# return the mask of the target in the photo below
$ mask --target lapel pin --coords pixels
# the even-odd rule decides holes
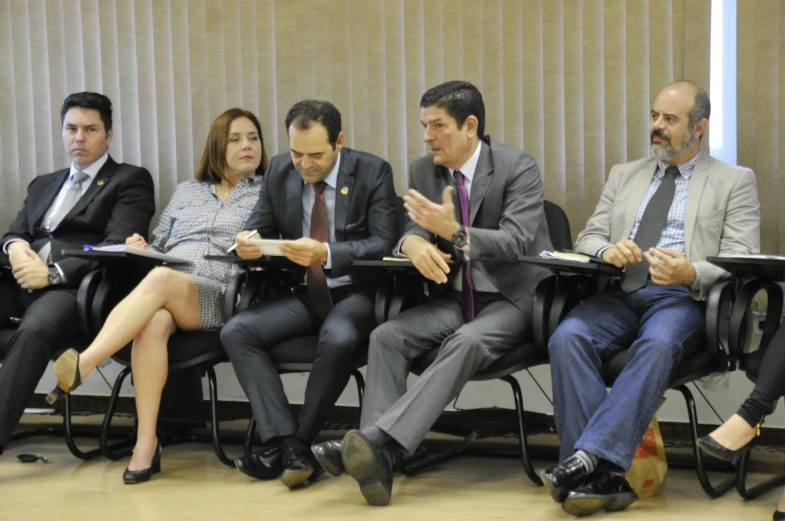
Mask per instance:
[[[103,186],[104,184],[104,180],[102,179],[100,179],[96,181],[97,186]]]
[[[346,186],[345,186],[341,189],[340,193],[343,195],[348,195],[349,191],[349,188]]]

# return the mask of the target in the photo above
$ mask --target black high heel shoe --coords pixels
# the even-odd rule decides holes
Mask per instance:
[[[729,449],[718,443],[711,435],[707,435],[698,439],[697,444],[703,451],[721,460],[729,462],[736,462],[746,450],[750,450],[753,443],[760,435],[760,422],[756,427],[756,435],[748,442],[743,446],[738,449],[734,450]]]
[[[132,471],[126,468],[123,474],[123,480],[125,484],[136,484],[145,482],[150,480],[152,475],[161,472],[161,466],[160,462],[162,453],[162,448],[159,442],[150,467],[144,469]]]
[[[775,510],[774,514],[773,515],[773,521],[785,521],[785,512],[780,512],[782,511]]]

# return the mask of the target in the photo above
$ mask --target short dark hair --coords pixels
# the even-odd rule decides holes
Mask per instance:
[[[79,107],[98,110],[106,132],[112,129],[112,102],[108,97],[102,94],[93,92],[80,92],[69,95],[64,101],[61,110],[61,126],[64,122],[65,116],[69,109],[75,107]]]
[[[420,102],[420,108],[435,106],[445,108],[449,115],[455,119],[460,128],[471,114],[478,119],[478,136],[481,140],[484,136],[485,118],[485,108],[481,93],[473,84],[463,81],[450,81],[429,89],[423,95]]]
[[[335,150],[338,137],[341,132],[341,115],[337,108],[328,101],[312,100],[303,100],[296,103],[289,110],[285,119],[285,123],[287,134],[291,125],[302,130],[308,130],[313,122],[319,123],[324,126],[327,131],[329,142],[334,150]]]
[[[252,112],[239,108],[232,108],[219,115],[212,124],[208,134],[204,151],[195,176],[198,181],[215,184],[220,183],[225,176],[226,166],[226,151],[228,144],[229,132],[231,124],[236,118],[245,117],[251,121],[257,130],[261,146],[261,159],[256,175],[262,175],[268,166],[268,159],[265,149],[261,126],[257,118]]]

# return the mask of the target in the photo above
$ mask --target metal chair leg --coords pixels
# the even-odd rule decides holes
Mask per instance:
[[[675,388],[682,394],[685,400],[689,417],[691,433],[691,439],[695,460],[696,472],[702,488],[710,497],[715,498],[722,496],[736,484],[738,471],[734,473],[731,477],[714,487],[710,481],[705,466],[701,449],[697,446],[698,430],[697,411],[692,393],[684,384]]]
[[[227,456],[223,448],[220,440],[219,421],[217,409],[218,398],[217,395],[217,386],[215,372],[213,367],[208,367],[205,371],[208,379],[211,405],[212,433],[213,444],[216,455],[221,462],[228,467],[235,468],[234,461]]]
[[[108,444],[108,435],[119,397],[122,384],[126,378],[131,372],[131,367],[125,367],[118,376],[113,387],[112,392],[103,421],[99,439],[101,453],[107,458],[113,460],[118,460],[131,454],[133,445],[135,441],[135,435],[131,438],[112,445]]]
[[[85,460],[89,460],[102,453],[102,449],[100,446],[97,448],[86,452],[79,449],[75,442],[72,430],[72,421],[71,398],[70,394],[65,394],[64,401],[63,421],[64,433],[64,440],[70,452],[76,457]]]
[[[361,414],[364,394],[364,389],[365,385],[363,377],[359,370],[355,369],[352,373],[356,383],[358,393],[358,397],[360,412]]]
[[[256,422],[252,415],[246,433],[244,445],[244,454],[246,458],[250,458],[252,451],[252,447],[253,437],[255,430],[256,426]]]
[[[778,474],[748,489],[747,484],[748,470],[751,451],[747,450],[742,455],[737,472],[736,488],[739,495],[746,500],[754,499],[768,492],[785,484],[785,473]]]
[[[511,374],[500,378],[510,385],[514,396],[519,429],[519,441],[521,453],[521,460],[528,478],[537,486],[542,486],[543,484],[541,479],[537,474],[532,465],[528,452],[528,445],[524,414],[524,407],[521,388],[517,380]]]

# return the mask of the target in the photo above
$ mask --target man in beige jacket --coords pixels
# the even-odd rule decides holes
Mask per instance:
[[[759,203],[753,171],[724,163],[700,151],[700,140],[708,125],[711,104],[705,91],[693,82],[682,81],[666,86],[653,103],[650,122],[652,157],[613,167],[597,207],[577,241],[576,250],[625,269],[619,282],[571,310],[549,341],[556,422],[561,441],[560,463],[542,474],[551,495],[571,515],[586,515],[600,509],[620,510],[638,499],[621,474],[629,469],[637,447],[680,359],[700,349],[704,326],[704,301],[713,284],[729,273],[705,261],[708,256],[750,254],[759,251]],[[606,391],[601,364],[626,349],[630,359],[610,391]]]

